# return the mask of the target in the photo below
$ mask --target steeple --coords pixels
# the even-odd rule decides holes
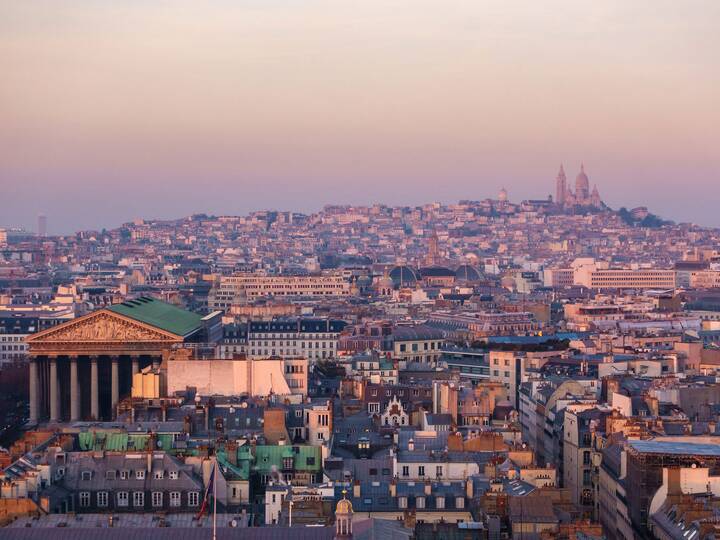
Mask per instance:
[[[559,172],[556,179],[556,203],[561,206],[565,205],[567,201],[567,190],[566,177],[563,166],[561,163]]]

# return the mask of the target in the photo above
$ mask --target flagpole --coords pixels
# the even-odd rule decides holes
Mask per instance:
[[[216,531],[217,533],[216,525],[216,521],[217,513],[216,515],[217,505],[217,456],[215,456],[214,466],[213,497],[213,540],[217,540]]]

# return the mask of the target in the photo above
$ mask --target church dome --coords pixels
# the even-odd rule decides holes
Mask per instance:
[[[503,187],[500,191],[498,196],[498,200],[502,202],[506,202],[508,199],[508,195],[507,190]]]
[[[587,197],[589,194],[589,179],[584,170],[584,165],[581,165],[581,169],[579,173],[576,178],[576,195],[583,197]]]
[[[411,267],[404,265],[399,265],[392,269],[389,275],[396,287],[414,286],[419,279],[416,271]]]
[[[478,281],[482,279],[482,275],[479,270],[475,267],[469,264],[465,264],[458,267],[455,272],[456,280],[461,281]]]
[[[335,512],[337,514],[350,514],[353,512],[353,508],[351,502],[345,498],[338,500]]]

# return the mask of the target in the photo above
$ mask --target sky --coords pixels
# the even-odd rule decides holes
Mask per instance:
[[[418,204],[494,197],[505,186],[512,200],[544,197],[554,192],[554,180],[561,162],[572,181],[582,163],[604,200],[613,207],[646,205],[663,217],[720,227],[720,31],[720,3],[716,0],[436,0],[202,0],[4,0],[0,8],[0,224],[34,228],[38,213],[47,214],[49,234],[115,227],[132,219],[181,217],[192,213],[239,214],[262,209],[317,211],[325,204]]]

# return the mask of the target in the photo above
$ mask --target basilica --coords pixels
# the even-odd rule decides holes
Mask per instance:
[[[577,176],[575,182],[575,191],[573,192],[568,185],[563,166],[561,165],[556,180],[556,204],[562,207],[587,206],[595,208],[602,208],[603,204],[596,185],[590,192],[589,185],[589,179],[584,170],[584,165],[581,164],[580,172]]]

